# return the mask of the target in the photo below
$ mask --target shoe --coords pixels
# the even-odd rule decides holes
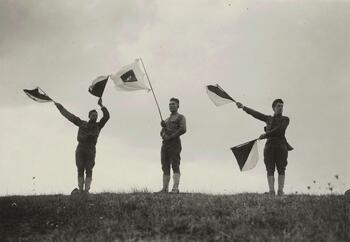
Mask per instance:
[[[163,189],[157,192],[153,192],[156,194],[164,194],[168,193],[168,190],[165,190]]]
[[[270,192],[266,192],[263,194],[268,195],[275,196],[275,194],[276,196],[275,191],[268,191]]]
[[[154,193],[160,194],[163,193],[168,193],[170,177],[170,175],[163,175],[163,188],[159,191]]]
[[[174,194],[178,194],[179,193],[179,189],[180,177],[181,176],[180,173],[174,173],[173,176],[173,187],[170,193]]]
[[[89,194],[89,192],[91,185],[92,181],[92,177],[86,177],[85,182],[85,188],[84,192],[87,194]]]
[[[278,190],[277,195],[279,196],[283,196],[284,194],[283,190]]]
[[[172,194],[179,194],[179,189],[177,189],[173,188],[170,192]]]

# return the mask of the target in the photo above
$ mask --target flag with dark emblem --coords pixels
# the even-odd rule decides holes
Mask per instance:
[[[235,102],[235,100],[228,94],[217,84],[215,85],[207,85],[206,87],[207,93],[212,102],[217,106],[219,106],[233,102]]]
[[[50,97],[45,94],[39,87],[36,88],[32,90],[24,89],[23,90],[28,97],[37,102],[43,103],[48,102],[54,101],[50,98]]]
[[[93,81],[89,88],[89,92],[93,95],[101,98],[105,89],[105,87],[109,78],[109,76],[99,76]]]
[[[256,166],[259,159],[258,148],[258,140],[256,139],[245,143],[231,148],[231,150],[236,158],[237,161],[241,171],[245,171],[253,169]]]
[[[140,59],[136,59],[133,63],[123,67],[115,74],[111,75],[111,78],[113,81],[117,90],[131,91],[138,90],[150,90],[150,89],[145,83],[145,77],[146,77],[145,73],[141,67],[140,64]]]

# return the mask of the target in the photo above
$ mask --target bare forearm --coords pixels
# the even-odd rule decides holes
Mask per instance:
[[[169,136],[170,139],[177,138],[186,133],[186,129],[180,128],[182,129],[179,129],[175,132]]]

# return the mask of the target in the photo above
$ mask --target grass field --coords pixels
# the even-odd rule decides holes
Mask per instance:
[[[275,197],[259,194],[215,195],[202,194],[156,195],[149,193],[128,193],[122,194],[103,193],[92,194],[87,197],[75,197],[60,195],[22,196],[0,197],[0,235],[1,241],[119,241],[219,241],[350,241],[349,232],[349,202],[345,201],[345,197],[340,195],[325,195],[321,196],[301,195],[289,195],[281,197]]]

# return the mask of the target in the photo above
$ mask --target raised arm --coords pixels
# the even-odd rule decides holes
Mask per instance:
[[[71,113],[67,110],[59,103],[57,103],[55,102],[56,107],[57,107],[61,114],[71,122],[76,125],[79,126],[80,126],[82,122],[80,118]]]
[[[103,113],[103,116],[99,122],[100,129],[102,129],[109,119],[110,117],[110,115],[106,107],[104,106],[103,106],[102,102],[102,98],[100,98],[98,102],[98,106],[99,104]]]
[[[252,116],[257,119],[264,122],[267,122],[269,116],[261,113],[245,106],[242,103],[238,102],[236,104],[238,108],[243,109],[244,111]]]

